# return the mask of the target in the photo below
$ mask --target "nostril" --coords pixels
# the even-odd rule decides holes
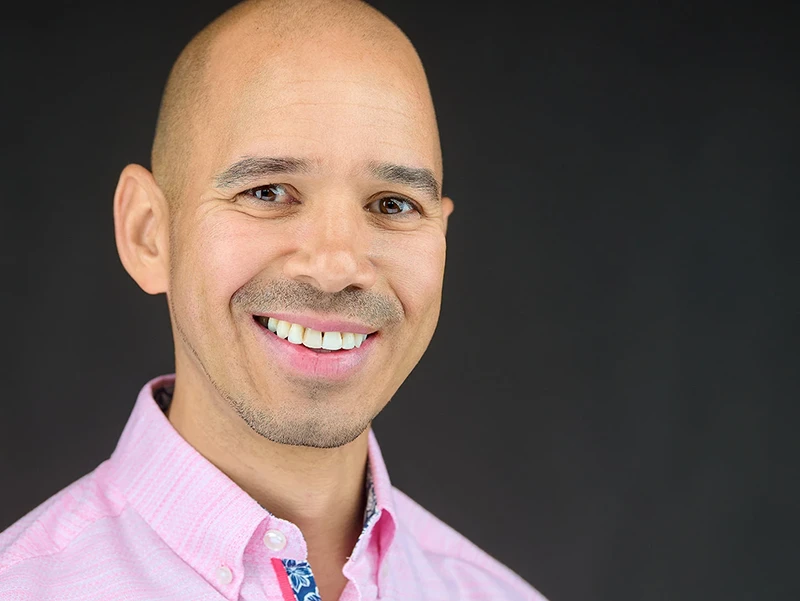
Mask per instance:
[[[336,293],[348,288],[368,289],[373,286],[377,278],[372,261],[364,254],[347,249],[304,249],[296,253],[288,259],[284,265],[284,273],[288,278],[307,283],[327,293]]]

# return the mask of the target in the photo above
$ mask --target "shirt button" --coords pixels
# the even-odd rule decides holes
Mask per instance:
[[[231,570],[227,566],[223,565],[217,568],[217,577],[221,584],[226,585],[231,584],[233,577]]]
[[[271,529],[266,531],[263,540],[266,547],[273,551],[279,551],[285,548],[287,541],[286,537],[280,530]]]

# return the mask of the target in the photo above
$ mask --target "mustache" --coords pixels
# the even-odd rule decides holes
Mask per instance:
[[[291,280],[277,280],[266,283],[251,280],[235,292],[231,300],[234,306],[251,313],[267,314],[274,312],[308,311],[333,315],[356,320],[377,329],[401,321],[404,315],[403,307],[396,298],[366,290],[349,287],[334,293],[324,292],[307,283]]]

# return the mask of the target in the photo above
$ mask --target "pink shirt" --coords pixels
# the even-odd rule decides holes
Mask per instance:
[[[296,601],[296,590],[309,583],[304,571],[291,568],[307,560],[307,545],[300,530],[293,523],[274,517],[193,448],[174,429],[152,396],[155,389],[173,381],[170,375],[151,380],[140,393],[131,416],[110,459],[39,506],[0,535],[0,600],[156,601],[161,600],[220,601],[224,599]],[[374,434],[369,432],[369,462],[374,490],[375,509],[342,571],[349,580],[341,597],[342,601],[369,600],[512,600],[545,601],[531,586],[392,486]],[[319,600],[305,588],[300,601]]]

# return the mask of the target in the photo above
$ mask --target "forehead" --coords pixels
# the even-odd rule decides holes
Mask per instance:
[[[440,176],[439,142],[432,105],[422,69],[415,56],[391,56],[383,51],[370,52],[357,44],[328,35],[328,39],[284,41],[266,44],[261,40],[251,44],[241,37],[225,39],[213,50],[206,74],[209,110],[199,143],[204,145],[205,167],[212,170],[241,156],[259,154],[306,157],[334,169],[345,169],[371,162],[389,162],[429,168]]]

